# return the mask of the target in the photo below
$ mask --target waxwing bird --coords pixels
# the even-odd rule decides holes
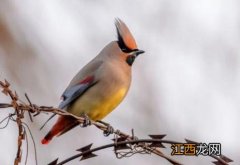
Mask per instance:
[[[127,94],[131,81],[131,68],[133,63],[138,55],[144,53],[144,51],[138,49],[134,38],[125,23],[119,19],[116,19],[115,24],[117,31],[118,40],[111,42],[103,48],[103,50],[92,60],[80,70],[72,80],[62,95],[63,99],[59,106],[60,109],[63,109],[75,115],[79,116],[86,114],[90,119],[95,121],[103,119],[108,114],[120,103]],[[61,135],[79,124],[73,117],[67,116],[59,116],[56,122],[49,132],[42,140],[42,144],[48,144],[53,137]]]

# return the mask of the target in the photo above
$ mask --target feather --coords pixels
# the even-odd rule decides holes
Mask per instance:
[[[118,41],[119,47],[125,52],[133,52],[131,51],[137,49],[137,45],[133,36],[129,30],[125,23],[118,18],[116,18],[115,22],[116,30],[117,28]]]
[[[95,84],[97,83],[95,82],[94,84],[94,78],[93,76],[89,76],[84,79],[77,85],[70,87],[67,88],[62,95],[63,99],[63,100],[60,104],[58,108],[61,109],[63,109],[73,102],[76,99],[82,95],[86,92],[86,90]],[[53,114],[41,127],[40,130],[42,130],[42,128],[57,114]]]

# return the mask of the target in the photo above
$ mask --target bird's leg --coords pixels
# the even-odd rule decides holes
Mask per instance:
[[[91,125],[91,121],[89,117],[85,114],[85,113],[80,116],[84,118],[83,124],[82,122],[80,125],[82,127],[86,127]]]
[[[107,127],[106,130],[103,131],[104,136],[109,136],[109,135],[114,133],[114,128],[108,123],[104,122],[100,120],[98,120],[96,121],[106,126]]]

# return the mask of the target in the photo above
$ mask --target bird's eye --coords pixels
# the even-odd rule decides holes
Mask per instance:
[[[134,55],[131,55],[127,56],[126,62],[127,62],[129,66],[132,66],[133,62],[134,62],[136,57]]]

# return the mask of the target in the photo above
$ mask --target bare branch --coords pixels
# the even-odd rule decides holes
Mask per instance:
[[[66,116],[70,116],[77,120],[81,126],[86,126],[91,124],[102,130],[104,135],[107,136],[110,134],[114,134],[114,143],[109,144],[98,147],[91,149],[92,144],[78,149],[79,153],[66,159],[59,163],[57,159],[50,163],[50,165],[61,165],[66,163],[74,159],[81,157],[81,160],[88,159],[97,156],[93,152],[107,148],[114,147],[114,151],[117,158],[128,157],[137,153],[142,154],[147,154],[152,153],[161,157],[165,159],[171,163],[175,165],[182,165],[179,162],[164,154],[160,149],[165,147],[162,143],[171,144],[176,144],[181,142],[172,141],[168,140],[162,140],[167,135],[149,135],[151,139],[138,139],[135,135],[133,129],[130,135],[114,128],[108,124],[101,121],[94,121],[90,120],[87,116],[83,116],[79,117],[67,112],[57,108],[45,106],[38,106],[32,103],[29,98],[27,94],[25,94],[28,104],[18,99],[18,95],[9,88],[10,84],[5,80],[5,82],[0,81],[0,88],[2,88],[2,93],[11,98],[11,104],[4,103],[0,103],[0,108],[7,108],[12,107],[15,111],[14,113],[9,115],[0,122],[0,124],[6,120],[7,120],[7,124],[2,128],[5,128],[10,120],[12,120],[16,122],[18,126],[18,147],[14,165],[18,165],[21,161],[22,155],[21,146],[22,148],[22,140],[25,140],[26,132],[24,126],[28,129],[33,140],[33,137],[28,127],[25,123],[21,122],[24,117],[24,113],[27,112],[32,122],[32,117],[38,116],[40,113],[44,112],[56,114]],[[215,159],[214,164],[228,165],[232,160],[223,155],[219,156],[211,155],[210,156]],[[193,141],[185,139],[188,143],[198,143]],[[17,119],[12,119],[14,115]],[[36,149],[35,154],[36,156]],[[37,158],[36,163],[37,165]]]

